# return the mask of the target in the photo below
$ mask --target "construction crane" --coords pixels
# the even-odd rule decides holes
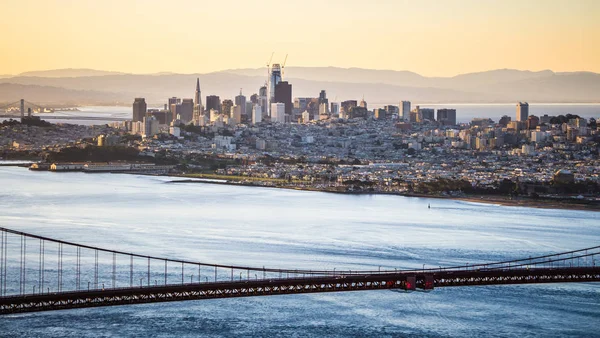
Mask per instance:
[[[284,72],[285,66],[285,65],[287,61],[288,54],[286,54],[286,56],[284,60],[284,64],[283,62],[281,69],[282,73],[282,80],[284,79],[284,75],[285,71]]]
[[[272,52],[272,54],[269,61],[268,60],[267,67],[267,77],[269,77],[271,63],[274,55],[274,52]]]

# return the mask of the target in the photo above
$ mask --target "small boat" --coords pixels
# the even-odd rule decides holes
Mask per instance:
[[[428,209],[430,209],[430,204],[428,204]]]

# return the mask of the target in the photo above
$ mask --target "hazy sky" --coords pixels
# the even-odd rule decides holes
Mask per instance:
[[[89,68],[138,73],[169,71],[185,73],[201,73],[233,68],[256,68],[265,66],[272,52],[276,52],[274,61],[281,61],[289,53],[287,66],[330,66],[404,70],[411,70],[427,76],[451,76],[461,73],[502,68],[566,71],[586,70],[600,73],[600,0],[312,0],[29,0],[0,0],[0,74],[16,74],[24,71],[63,68]]]

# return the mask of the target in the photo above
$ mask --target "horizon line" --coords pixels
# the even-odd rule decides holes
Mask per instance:
[[[567,74],[580,73],[600,74],[596,72],[589,70],[563,71],[558,71],[550,69],[543,69],[537,70],[510,68],[499,68],[461,73],[449,76],[427,76],[411,70],[380,69],[374,68],[352,67],[326,66],[289,66],[285,68],[328,68],[348,70],[358,69],[358,70],[381,71],[404,73],[411,73],[426,78],[451,78],[463,75],[477,74],[498,71],[512,71],[536,73],[549,72],[556,74],[567,73]],[[65,71],[71,70],[94,71],[101,72],[116,73],[112,75],[150,75],[154,76],[169,75],[206,75],[218,73],[226,73],[229,71],[254,70],[259,70],[267,67],[245,68],[230,68],[207,72],[202,73],[198,72],[194,72],[188,73],[184,72],[162,71],[142,73],[121,71],[117,70],[107,70],[92,68],[84,68],[61,68],[25,71],[24,72],[8,74],[1,74],[2,76],[11,77],[28,76],[22,74],[40,72]],[[109,74],[97,76],[105,76]],[[57,76],[59,78],[64,76]]]

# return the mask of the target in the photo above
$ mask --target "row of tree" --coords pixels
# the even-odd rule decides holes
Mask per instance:
[[[139,156],[139,150],[135,148],[131,147],[116,146],[102,147],[89,145],[85,147],[70,147],[64,148],[57,152],[50,152],[45,154],[45,161],[49,163],[56,162],[88,162],[86,161],[97,162],[126,161],[153,161],[152,157],[147,157]]]

